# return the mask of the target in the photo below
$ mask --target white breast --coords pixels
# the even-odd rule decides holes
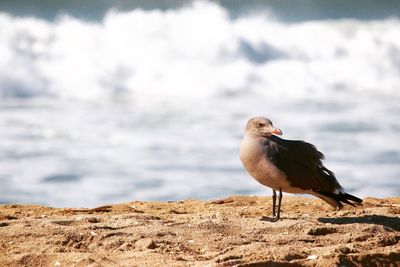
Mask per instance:
[[[289,183],[287,182],[286,175],[277,168],[268,158],[265,152],[261,143],[263,137],[260,137],[246,134],[241,144],[240,149],[240,159],[243,165],[252,177],[260,183],[264,185],[272,188],[277,190],[280,188],[285,191],[285,189],[290,187]]]

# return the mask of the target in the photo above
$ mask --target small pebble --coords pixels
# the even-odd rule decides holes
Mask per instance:
[[[91,223],[98,223],[99,221],[100,220],[94,217],[89,217],[91,218],[87,218],[87,221]]]
[[[342,253],[345,254],[347,254],[351,251],[350,248],[346,247],[342,247],[338,250]]]
[[[318,256],[316,255],[310,255],[306,258],[309,260],[314,260],[318,258]]]
[[[148,238],[143,238],[145,239],[141,239],[137,241],[136,240],[135,247],[142,249],[154,249],[156,248],[156,244],[152,239]]]
[[[54,266],[61,266],[61,263],[58,261],[57,260],[54,264]]]

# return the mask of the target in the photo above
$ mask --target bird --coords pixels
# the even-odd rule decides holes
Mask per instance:
[[[363,204],[361,199],[345,192],[332,171],[325,167],[322,162],[324,155],[312,144],[299,140],[286,140],[276,135],[282,135],[282,131],[278,128],[274,127],[272,121],[265,117],[254,117],[249,119],[246,125],[244,137],[240,145],[239,155],[242,163],[247,172],[257,181],[263,185],[272,188],[272,218],[262,217],[265,221],[275,222],[280,219],[280,213],[282,197],[282,192],[297,194],[311,194],[323,200],[331,206],[338,210],[342,208],[344,203],[354,206]],[[279,192],[278,199],[278,204],[276,208],[277,191]]]

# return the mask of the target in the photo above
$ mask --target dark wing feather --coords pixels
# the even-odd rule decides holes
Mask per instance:
[[[334,173],[327,169],[322,162],[324,155],[316,149],[314,145],[303,141],[287,140],[275,136],[271,136],[270,138],[265,140],[264,147],[266,153],[271,161],[282,171],[286,174],[291,185],[306,190],[325,191],[332,192],[336,189],[341,189],[340,185],[336,179]]]

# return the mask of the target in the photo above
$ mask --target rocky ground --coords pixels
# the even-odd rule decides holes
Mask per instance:
[[[210,201],[187,200],[174,202],[147,202],[137,201],[88,209],[54,208],[40,206],[9,204],[0,206],[0,266],[400,266],[400,198],[375,199],[366,198],[362,207],[346,207],[339,211],[335,211],[322,201],[309,198],[283,197],[282,219],[275,223],[265,221],[260,218],[271,215],[271,197],[235,196],[225,199]]]

